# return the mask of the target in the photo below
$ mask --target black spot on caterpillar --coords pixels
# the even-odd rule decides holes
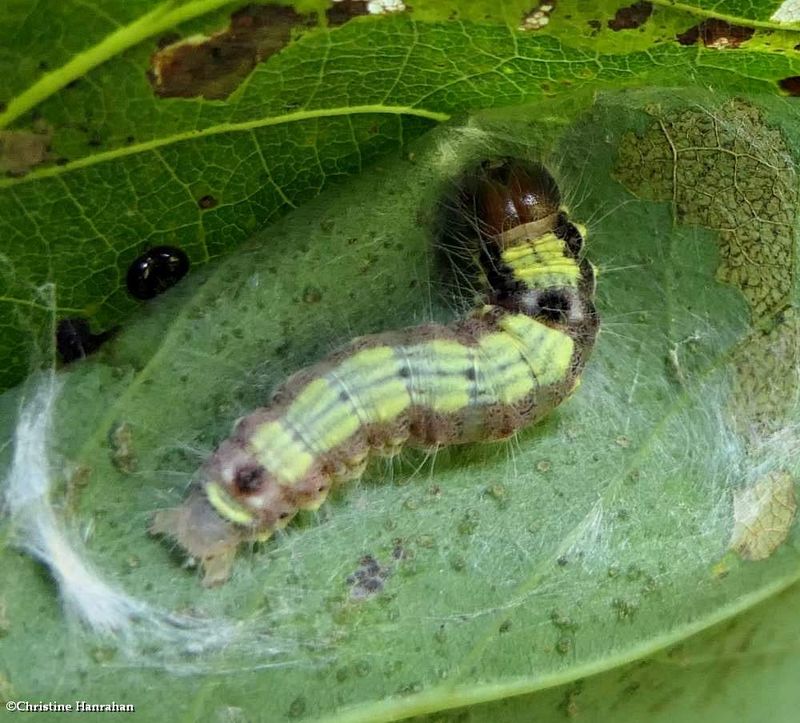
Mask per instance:
[[[540,165],[509,158],[482,162],[465,173],[447,206],[452,223],[446,232],[456,234],[467,246],[484,289],[480,303],[468,315],[448,325],[430,324],[358,338],[322,361],[293,375],[276,390],[270,403],[239,420],[233,432],[206,462],[183,505],[156,513],[150,531],[173,538],[204,566],[206,586],[225,581],[239,543],[264,539],[287,524],[299,509],[318,509],[333,486],[360,477],[370,455],[394,456],[405,446],[427,448],[504,439],[545,416],[573,391],[594,344],[599,322],[594,306],[595,276],[592,265],[581,257],[584,233],[569,220],[553,177]]]

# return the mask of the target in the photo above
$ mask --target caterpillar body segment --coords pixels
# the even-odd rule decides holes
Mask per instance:
[[[206,585],[226,580],[235,550],[241,542],[266,539],[301,510],[319,508],[333,486],[360,477],[371,455],[393,456],[406,446],[428,448],[506,438],[549,413],[573,392],[593,345],[599,323],[593,303],[595,276],[592,265],[582,257],[583,235],[562,210],[556,183],[543,168],[511,159],[483,163],[462,182],[454,207],[474,231],[472,237],[486,289],[481,304],[465,317],[449,325],[429,324],[355,339],[330,357],[291,376],[275,393],[270,403],[239,420],[232,434],[209,458],[183,505],[156,513],[151,530],[174,538],[185,551],[203,563]]]

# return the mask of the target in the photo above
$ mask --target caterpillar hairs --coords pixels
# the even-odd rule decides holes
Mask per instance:
[[[443,446],[505,439],[548,414],[572,393],[593,347],[600,323],[594,306],[595,274],[592,264],[582,256],[585,231],[569,219],[553,176],[542,166],[510,157],[483,161],[465,172],[449,202],[449,231],[462,239],[475,263],[482,293],[476,308],[449,325],[429,324],[357,338],[324,360],[294,374],[279,387],[268,404],[243,417],[202,468],[182,505],[155,513],[151,528],[152,533],[172,538],[204,567],[204,585],[220,584],[228,578],[237,546],[246,541],[263,541],[288,524],[299,510],[315,510],[324,502],[332,487],[361,477],[370,456],[396,456],[404,446],[433,449]]]

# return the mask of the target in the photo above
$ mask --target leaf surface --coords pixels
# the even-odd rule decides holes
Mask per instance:
[[[680,85],[692,76],[700,83],[754,91],[800,73],[795,56],[795,32],[759,25],[764,9],[749,14],[743,5],[735,19],[756,33],[734,53],[679,43],[676,38],[709,15],[706,7],[658,3],[632,24],[614,22],[627,3],[562,3],[540,30],[519,31],[532,9],[525,3],[415,3],[411,12],[352,19],[341,25],[322,2],[240,7],[222,0],[93,3],[6,3],[0,15],[0,64],[8,69],[0,79],[2,141],[0,199],[2,337],[4,353],[0,382],[5,388],[20,380],[31,364],[31,339],[47,335],[50,324],[40,290],[44,283],[56,283],[58,317],[88,317],[96,333],[116,327],[138,307],[123,283],[129,264],[150,247],[167,244],[184,248],[195,268],[223,254],[287,210],[302,204],[325,187],[451,116],[469,110],[534,102],[551,96],[584,97],[595,89],[647,84]],[[156,57],[171,43],[213,37],[240,27],[228,44],[191,63],[166,64],[161,70],[191,96],[192,84],[218,72],[234,46],[237,50],[238,83],[224,99],[160,96],[152,83]],[[276,28],[274,36],[257,35],[263,26]]]

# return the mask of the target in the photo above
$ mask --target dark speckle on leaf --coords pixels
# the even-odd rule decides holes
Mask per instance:
[[[112,463],[121,472],[126,475],[134,473],[137,469],[138,463],[134,447],[134,436],[132,427],[129,423],[123,421],[114,425],[109,434],[109,443]]]
[[[208,210],[213,208],[217,206],[218,202],[216,198],[212,195],[205,195],[198,200],[198,205],[200,209],[204,210]]]
[[[368,578],[370,577],[364,579],[361,583],[363,590],[368,593],[376,592],[380,590],[382,586],[382,581],[378,578]]]
[[[56,328],[56,348],[60,358],[65,364],[87,356],[97,350],[114,332],[109,331],[98,334],[91,333],[89,322],[82,318],[66,318],[59,321]]]
[[[753,36],[754,28],[730,24],[722,20],[712,18],[708,19],[676,36],[677,41],[683,45],[692,45],[701,42],[707,47],[719,49],[730,48],[736,48]]]
[[[640,1],[626,7],[620,8],[616,12],[614,18],[608,21],[609,28],[614,31],[629,30],[638,28],[646,22],[652,13],[653,7],[650,2]]]
[[[144,300],[157,296],[176,284],[189,271],[189,261],[187,255],[179,248],[168,246],[159,246],[152,248],[135,259],[129,266],[126,279],[127,286],[129,293],[137,299]]]
[[[353,599],[362,600],[378,593],[383,589],[384,583],[391,573],[391,568],[382,566],[374,556],[368,554],[359,559],[359,567],[345,579],[351,587],[350,594]]]
[[[287,715],[291,718],[298,718],[304,715],[306,711],[306,702],[304,696],[299,696],[293,700],[291,704]]]
[[[800,96],[800,76],[789,76],[778,81],[779,87],[790,95],[795,96]]]

